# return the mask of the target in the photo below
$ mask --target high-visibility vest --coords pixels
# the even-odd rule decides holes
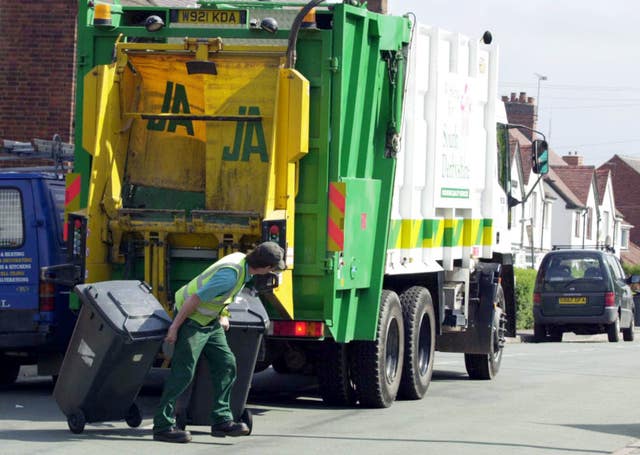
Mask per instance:
[[[176,307],[178,312],[187,298],[199,291],[213,276],[218,271],[224,268],[231,268],[237,271],[237,278],[235,286],[230,290],[224,294],[220,295],[209,301],[203,301],[189,317],[203,326],[218,318],[227,305],[230,304],[243,287],[245,283],[246,272],[245,267],[245,254],[241,253],[232,253],[219,260],[178,290],[175,295]]]

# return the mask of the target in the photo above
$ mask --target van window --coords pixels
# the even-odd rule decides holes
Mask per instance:
[[[2,215],[0,218],[0,247],[7,248],[16,248],[22,246],[24,239],[24,227],[22,201],[20,192],[16,189],[10,188],[0,188],[0,212]]]

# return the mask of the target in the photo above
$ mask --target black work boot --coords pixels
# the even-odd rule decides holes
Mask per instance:
[[[166,430],[158,432],[154,432],[153,439],[157,441],[177,443],[186,443],[191,441],[191,435],[189,431],[179,429],[172,427]]]
[[[232,437],[248,435],[250,431],[249,427],[243,422],[235,422],[230,420],[225,422],[217,424],[211,426],[211,435],[217,437],[233,436]]]

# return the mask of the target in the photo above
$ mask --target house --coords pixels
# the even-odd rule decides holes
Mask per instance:
[[[608,170],[611,174],[613,190],[616,195],[616,207],[632,227],[629,233],[629,238],[622,238],[622,244],[625,245],[629,241],[640,246],[640,158],[619,155],[615,155],[597,169],[602,170]]]
[[[525,126],[510,131],[510,147],[512,151],[512,187],[522,203],[512,208],[511,236],[515,266],[536,268],[545,253],[556,246],[579,247],[612,247],[619,255],[630,227],[616,209],[612,173],[607,170],[583,165],[583,158],[576,153],[561,157],[549,149],[549,173],[540,180],[540,176],[532,172],[530,163],[531,145],[535,128],[535,100],[522,92],[517,96],[513,92],[510,97],[503,96],[509,123]]]

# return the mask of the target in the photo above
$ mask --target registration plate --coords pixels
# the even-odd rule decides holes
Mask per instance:
[[[173,22],[184,24],[217,25],[244,25],[247,21],[247,10],[217,10],[189,9],[172,10]]]
[[[559,304],[586,304],[587,300],[587,298],[583,296],[584,297],[560,297],[559,300]]]

